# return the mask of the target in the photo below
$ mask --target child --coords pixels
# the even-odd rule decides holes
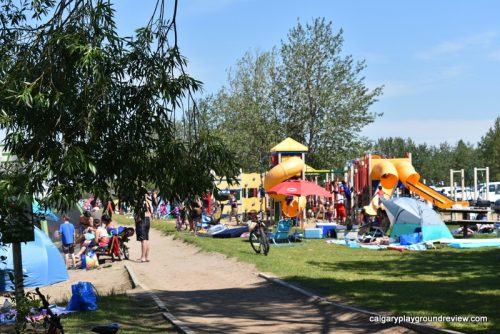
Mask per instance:
[[[72,263],[74,268],[76,268],[76,262],[74,252],[75,233],[75,229],[73,225],[69,221],[69,217],[66,215],[63,216],[64,223],[60,225],[59,229],[59,233],[62,241],[62,248],[64,255],[65,263],[68,268],[69,264],[69,257],[71,254]]]
[[[379,208],[382,204],[382,198],[384,198],[385,194],[385,193],[382,188],[382,186],[378,186],[378,190],[376,191],[376,195],[378,195],[378,202]]]

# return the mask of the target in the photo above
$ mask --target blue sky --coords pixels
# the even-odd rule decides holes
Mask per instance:
[[[500,19],[500,2],[492,0],[421,0],[407,1],[385,0],[370,1],[296,0],[179,0],[177,21],[181,51],[189,60],[188,73],[204,82],[205,93],[215,92],[226,83],[227,71],[247,51],[266,51],[280,44],[297,21],[309,22],[316,17],[323,17],[332,22],[335,31],[342,28],[344,32],[344,55],[350,54],[357,60],[366,60],[365,81],[368,87],[385,86],[383,95],[370,109],[374,112],[383,112],[384,116],[364,130],[363,134],[371,138],[394,136],[409,137],[419,143],[437,144],[446,141],[453,144],[461,138],[472,143],[479,141],[500,114]],[[124,33],[130,33],[133,28],[144,23],[151,12],[154,1],[116,0],[118,25]]]

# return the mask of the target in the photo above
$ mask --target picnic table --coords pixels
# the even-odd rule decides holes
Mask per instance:
[[[483,220],[471,219],[471,213],[480,214],[482,213],[486,215],[493,211],[489,208],[456,208],[440,209],[440,212],[450,213],[451,219],[447,220],[443,220],[446,225],[461,225],[463,228],[463,234],[464,238],[467,238],[468,234],[467,230],[469,225],[482,224],[492,224],[497,223],[497,221],[491,220]],[[457,213],[459,216],[461,213],[461,216],[457,217]]]

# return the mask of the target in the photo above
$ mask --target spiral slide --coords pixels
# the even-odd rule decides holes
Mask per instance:
[[[420,176],[415,170],[413,166],[407,158],[391,159],[383,159],[377,156],[372,156],[371,163],[371,169],[370,174],[372,180],[379,180],[385,194],[384,197],[390,199],[399,179],[411,192],[415,193],[429,201],[439,208],[449,208],[456,204],[464,206],[468,206],[468,202],[456,202],[452,200],[431,188],[420,182]],[[374,215],[379,205],[379,198],[376,194],[369,205],[364,208],[369,215]]]
[[[264,187],[267,192],[274,186],[295,176],[299,176],[304,168],[304,163],[302,159],[294,156],[288,158],[279,164],[273,167],[266,175],[264,181]],[[287,197],[283,195],[269,195],[274,199],[281,202],[283,212],[286,217],[295,217],[306,207],[306,198],[302,196],[288,204],[285,199]]]

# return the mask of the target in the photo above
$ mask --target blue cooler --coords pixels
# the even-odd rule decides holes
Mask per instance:
[[[322,228],[315,228],[311,229],[305,229],[304,232],[304,238],[307,239],[320,239],[323,237],[322,230],[323,232]]]
[[[328,231],[332,229],[336,229],[336,224],[334,223],[317,223],[316,226],[316,228],[318,228],[322,229],[322,236],[324,237],[328,236]]]

